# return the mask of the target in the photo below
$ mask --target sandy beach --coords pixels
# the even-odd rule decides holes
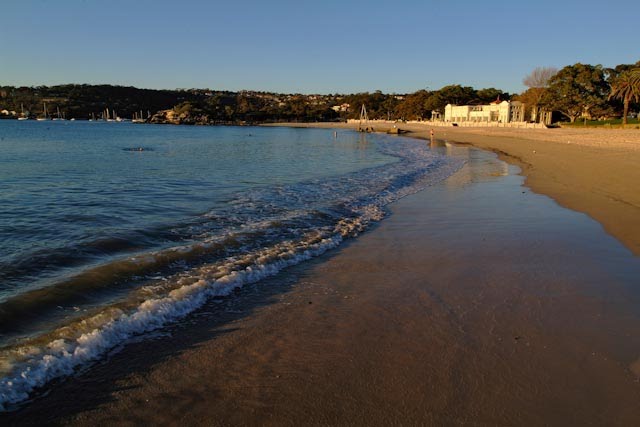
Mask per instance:
[[[640,193],[638,186],[640,179],[640,129],[543,129],[435,127],[417,123],[377,123],[373,125],[382,131],[395,125],[410,132],[411,137],[430,139],[430,130],[434,130],[436,139],[469,144],[498,153],[506,160],[521,167],[526,178],[525,185],[537,192],[549,196],[565,207],[587,214],[602,224],[606,230],[622,242],[636,255],[640,255]],[[356,128],[356,124],[292,124],[290,126]]]
[[[0,416],[3,425],[36,425],[46,423],[73,425],[576,425],[635,425],[640,418],[640,338],[639,293],[640,259],[626,248],[638,251],[637,172],[632,167],[634,148],[605,150],[594,146],[481,134],[445,128],[435,130],[438,139],[468,143],[507,153],[503,157],[523,167],[527,185],[518,167],[508,165],[491,152],[439,142],[431,149],[467,160],[464,168],[448,179],[392,205],[390,217],[360,237],[334,251],[208,305],[187,320],[143,342],[129,344],[102,363],[59,384],[21,410]],[[426,129],[413,134],[424,137]]]
[[[126,8],[95,1],[3,1],[3,46],[0,50],[0,422],[0,427],[193,427],[402,427],[407,426],[640,427],[640,56],[638,46],[639,1],[611,5],[580,2],[410,2],[224,2],[126,3]]]

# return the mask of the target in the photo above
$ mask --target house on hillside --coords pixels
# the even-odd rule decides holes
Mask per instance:
[[[346,103],[342,103],[344,104],[334,106],[330,108],[336,112],[345,112],[349,110],[350,106],[350,104]]]

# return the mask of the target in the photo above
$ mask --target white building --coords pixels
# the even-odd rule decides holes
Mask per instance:
[[[498,123],[525,122],[525,108],[524,104],[518,101],[505,101],[499,102],[497,101],[487,105],[470,105],[460,106],[448,104],[445,109],[444,121],[453,123],[474,122],[478,123],[483,122],[488,123],[493,122]]]
[[[348,111],[349,107],[350,109],[350,104],[346,103],[342,103],[344,104],[334,106],[330,108],[336,112],[343,112]]]

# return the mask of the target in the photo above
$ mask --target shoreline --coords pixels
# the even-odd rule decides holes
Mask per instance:
[[[448,179],[389,205],[393,214],[361,236],[320,257],[210,303],[189,318],[158,333],[154,338],[132,343],[86,371],[60,383],[16,413],[0,415],[6,425],[37,425],[48,422],[82,426],[147,424],[162,425],[279,425],[500,424],[573,424],[628,425],[639,418],[640,351],[637,278],[640,273],[640,262],[587,216],[560,207],[548,197],[529,192],[516,168],[496,159],[494,154],[471,147],[433,147],[449,155],[467,155],[467,165]]]
[[[430,140],[430,129],[434,130],[436,140],[460,144],[467,144],[496,153],[504,159],[520,167],[525,178],[524,184],[536,192],[550,197],[562,206],[588,215],[600,223],[606,231],[618,239],[636,256],[640,256],[640,192],[638,186],[640,177],[640,131],[633,129],[538,129],[437,127],[416,123],[399,123],[398,127],[409,132],[401,136]],[[314,123],[272,125],[305,128],[330,128],[354,130],[358,124]],[[393,123],[378,124],[385,129],[393,127]]]
[[[447,179],[390,205],[391,215],[358,237],[319,257],[210,303],[181,322],[113,351],[108,358],[56,384],[19,411],[0,415],[0,422],[10,425],[124,425],[139,424],[236,425],[329,424],[333,425],[446,424],[566,424],[628,425],[639,418],[640,350],[637,279],[640,275],[640,261],[589,217],[558,206],[553,200],[523,187],[524,174],[485,150],[436,142],[431,148],[445,155],[465,156],[466,166]]]

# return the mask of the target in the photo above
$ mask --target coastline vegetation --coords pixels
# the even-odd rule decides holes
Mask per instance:
[[[572,123],[568,122],[562,123],[562,127],[581,128],[585,127],[588,128],[640,128],[640,120],[636,118],[627,119],[627,123],[624,123],[622,117],[617,119],[599,120],[578,120]]]
[[[423,89],[409,94],[385,94],[380,91],[351,94],[284,94],[255,91],[242,91],[238,92],[203,89],[156,90],[122,86],[75,84],[27,87],[0,86],[0,118],[44,117],[46,104],[48,111],[69,119],[137,118],[153,123],[190,124],[247,124],[277,122],[320,122],[341,121],[358,117],[360,105],[366,104],[370,119],[403,120],[430,120],[433,112],[443,112],[446,104],[463,105],[486,104],[496,100],[520,100],[529,109],[553,111],[555,121],[566,121],[577,126],[618,126],[616,119],[620,119],[621,126],[628,122],[628,116],[637,117],[640,107],[640,60],[634,64],[622,64],[613,68],[579,63],[559,69],[545,67],[537,68],[522,81],[529,88],[521,94],[511,94],[495,88],[476,89],[468,86],[449,85],[436,90]]]

